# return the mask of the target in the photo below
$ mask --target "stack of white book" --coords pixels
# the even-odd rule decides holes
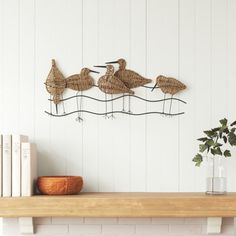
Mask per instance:
[[[37,173],[36,162],[37,164],[36,155],[36,148],[35,144],[28,142],[28,137],[24,135],[0,135],[0,197],[12,197],[29,196],[33,195],[35,186],[35,182],[37,177]]]

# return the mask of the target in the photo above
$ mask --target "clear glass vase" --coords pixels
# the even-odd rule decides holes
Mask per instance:
[[[207,157],[207,174],[206,189],[206,193],[209,194],[214,195],[225,194],[227,189],[227,184],[226,167],[227,161],[225,157],[219,156],[210,156],[212,157]]]

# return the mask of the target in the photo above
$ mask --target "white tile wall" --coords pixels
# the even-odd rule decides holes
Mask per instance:
[[[169,233],[172,235],[182,235],[197,234],[201,234],[202,232],[202,225],[198,224],[188,224],[184,225],[176,224],[178,225],[173,224],[171,226],[170,224]]]
[[[67,217],[53,217],[52,220],[52,224],[58,225],[67,224],[80,224],[84,222],[83,218],[75,217],[77,218]]]
[[[87,224],[91,224],[89,225],[96,224],[117,224],[117,220],[118,222],[117,218],[109,217],[111,218],[99,218],[93,217],[95,218],[84,218],[84,223]]]
[[[206,218],[174,218],[176,219],[168,218],[143,218],[139,219],[133,218],[129,219],[129,218],[90,218],[53,218],[35,218],[36,228],[36,235],[41,236],[120,236],[118,235],[125,236],[176,236],[206,236]],[[4,219],[3,226],[4,224],[4,236],[20,236],[16,219]],[[228,236],[233,235],[233,218],[224,218],[222,228],[222,236]]]
[[[81,235],[85,234],[83,235],[90,234],[101,234],[102,230],[102,225],[100,224],[92,225],[86,224],[88,225],[84,225],[80,224],[82,225],[69,225],[69,234],[76,234]]]

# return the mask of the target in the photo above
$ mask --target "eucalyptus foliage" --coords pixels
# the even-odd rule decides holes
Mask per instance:
[[[236,127],[236,121],[228,125],[228,121],[225,117],[224,119],[220,120],[220,126],[212,129],[204,131],[204,134],[207,136],[197,139],[198,141],[202,142],[199,146],[199,151],[196,155],[191,161],[195,162],[195,166],[200,166],[202,161],[203,161],[203,153],[207,153],[206,154],[210,153],[214,156],[217,155],[226,157],[230,157],[231,155],[231,151],[224,147],[229,146],[236,146],[236,133],[235,135]]]

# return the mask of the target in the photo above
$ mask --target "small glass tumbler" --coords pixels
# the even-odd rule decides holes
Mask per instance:
[[[219,195],[226,194],[227,188],[226,168],[226,163],[227,161],[225,157],[219,156],[209,156],[211,157],[207,157],[207,173],[206,190],[206,194],[215,195]]]

